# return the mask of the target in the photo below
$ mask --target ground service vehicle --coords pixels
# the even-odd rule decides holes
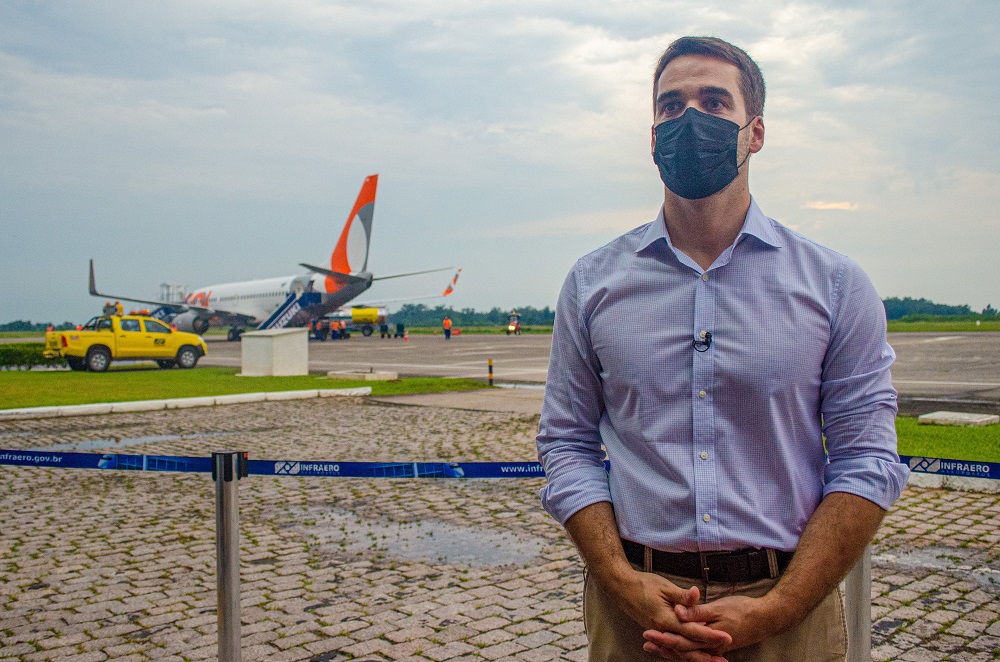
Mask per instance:
[[[345,307],[331,313],[326,318],[335,322],[346,321],[350,331],[359,332],[366,337],[371,336],[380,325],[387,325],[388,309],[384,307],[366,307],[356,306],[349,308]]]
[[[207,347],[203,339],[196,334],[177,331],[158,320],[151,317],[138,315],[94,317],[77,330],[51,331],[46,334],[46,346],[44,354],[47,358],[64,357],[71,370],[100,372],[107,369],[112,360],[155,360],[161,368],[194,368],[200,358],[207,353]]]
[[[516,335],[520,335],[521,333],[520,315],[513,311],[509,317],[508,324],[506,328],[506,334],[509,335],[513,334]]]

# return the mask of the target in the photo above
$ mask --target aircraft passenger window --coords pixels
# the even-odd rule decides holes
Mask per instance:
[[[170,329],[162,323],[152,320],[144,320],[145,327],[147,332],[152,333],[170,333]]]
[[[141,332],[139,320],[131,319],[122,319],[120,323],[121,328],[123,331],[134,332]]]

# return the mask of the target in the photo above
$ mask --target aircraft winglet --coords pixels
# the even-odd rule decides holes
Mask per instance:
[[[453,278],[441,296],[444,297],[452,294],[455,288],[457,281],[462,270],[459,267]]]

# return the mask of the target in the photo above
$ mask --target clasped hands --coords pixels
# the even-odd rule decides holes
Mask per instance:
[[[667,660],[678,662],[727,662],[721,655],[726,651],[750,645],[767,637],[774,626],[768,619],[763,599],[740,596],[725,597],[708,604],[699,604],[700,592],[698,588],[681,589],[656,573],[638,573],[641,589],[621,596],[627,612],[639,623],[649,628],[643,633],[645,651]]]

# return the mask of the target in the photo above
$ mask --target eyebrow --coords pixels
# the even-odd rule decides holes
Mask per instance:
[[[731,92],[725,88],[716,86],[706,86],[699,88],[698,92],[700,96],[716,96],[724,98],[732,103],[734,98]],[[679,90],[670,90],[657,95],[657,105],[665,101],[680,98],[681,94]]]

